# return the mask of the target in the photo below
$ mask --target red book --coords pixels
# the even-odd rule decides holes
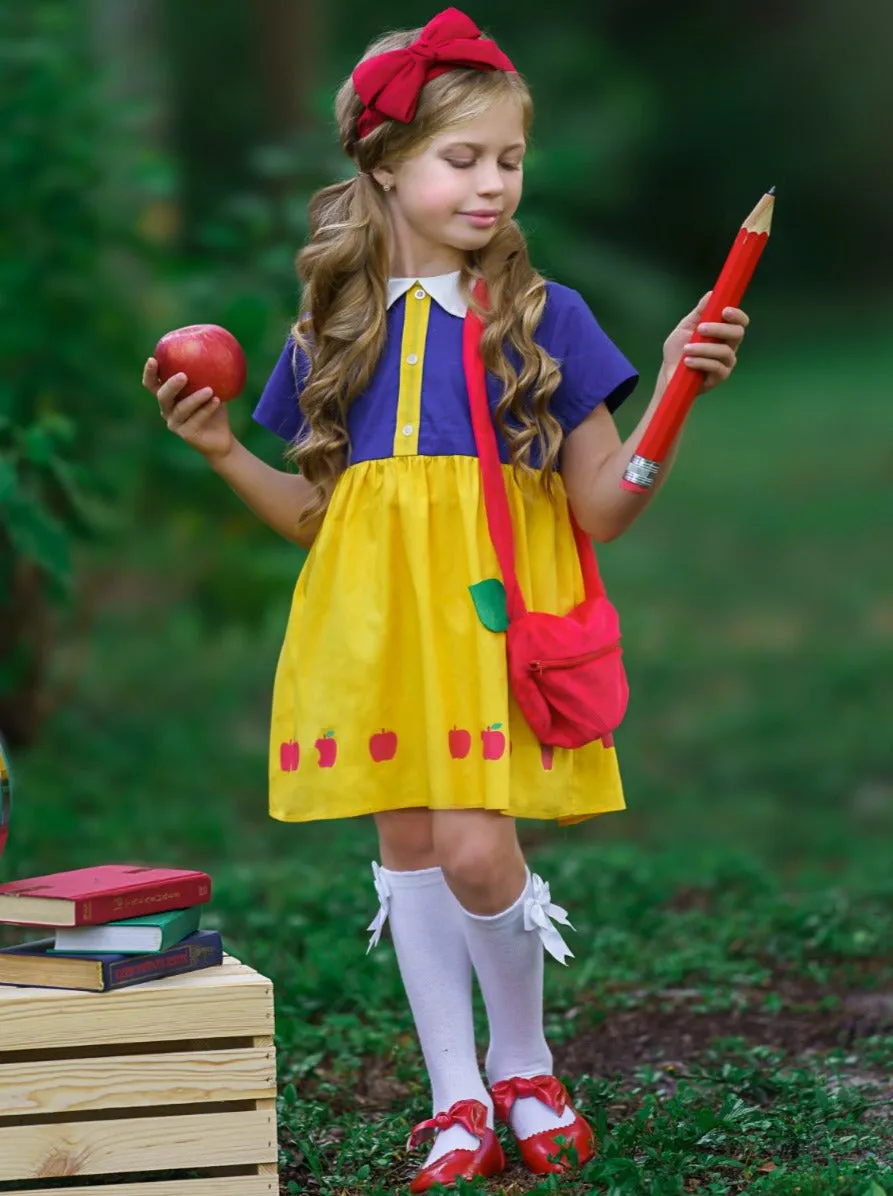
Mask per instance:
[[[106,864],[0,884],[0,922],[23,925],[66,926],[96,925],[151,913],[163,912],[208,903],[211,893],[211,879],[205,872],[134,865]]]

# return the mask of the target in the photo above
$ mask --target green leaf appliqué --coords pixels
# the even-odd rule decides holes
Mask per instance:
[[[494,632],[505,632],[509,625],[507,610],[506,593],[502,581],[495,578],[489,578],[469,586],[469,591],[473,599],[478,616],[485,627]]]

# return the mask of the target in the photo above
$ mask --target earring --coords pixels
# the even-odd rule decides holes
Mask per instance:
[[[383,184],[382,188],[385,193],[390,192],[392,186],[390,183],[386,183],[384,184]]]

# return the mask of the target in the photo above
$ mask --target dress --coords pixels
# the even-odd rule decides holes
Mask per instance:
[[[369,385],[349,411],[350,464],[336,484],[326,517],[296,584],[274,685],[270,750],[270,815],[288,822],[348,817],[407,807],[492,809],[512,816],[573,822],[625,806],[615,749],[599,741],[575,750],[541,748],[516,705],[507,678],[504,633],[485,627],[486,607],[470,587],[500,575],[488,532],[461,355],[464,308],[456,274],[390,281],[386,348]],[[635,387],[638,374],[598,325],[578,292],[547,282],[547,303],[535,338],[563,367],[551,408],[567,434],[602,401],[613,411]],[[499,437],[515,536],[518,577],[529,608],[562,614],[585,597],[561,479],[553,501],[533,479],[516,477]],[[306,359],[288,342],[258,402],[254,419],[288,441],[301,431],[298,397],[307,369]],[[491,408],[502,393],[498,379],[487,377]]]

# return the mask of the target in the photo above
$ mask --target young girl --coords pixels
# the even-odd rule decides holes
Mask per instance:
[[[505,639],[479,583],[500,577],[486,519],[462,359],[463,324],[474,280],[485,279],[490,295],[482,351],[511,510],[519,580],[530,609],[563,614],[584,598],[569,510],[589,536],[604,543],[627,529],[654,495],[625,492],[619,482],[674,368],[682,358],[704,374],[704,391],[730,376],[748,319],[739,309],[726,309],[724,323],[698,325],[703,302],[668,337],[654,397],[635,433],[622,444],[610,416],[638,382],[634,369],[604,333],[578,293],[545,279],[533,269],[515,217],[533,108],[528,88],[507,57],[463,14],[450,8],[421,30],[387,35],[373,45],[336,96],[340,140],[357,173],[311,199],[311,238],[298,259],[304,287],[299,317],[258,404],[254,417],[285,440],[296,472],[269,468],[232,437],[225,408],[208,389],[178,398],[187,381],[182,373],[160,386],[153,358],[143,374],[169,428],[198,450],[259,517],[288,539],[312,548],[296,587],[275,681],[271,735],[270,814],[283,822],[375,815],[382,864],[372,866],[380,908],[370,927],[374,946],[387,919],[432,1087],[433,1117],[415,1128],[412,1143],[435,1139],[410,1191],[501,1171],[505,1164],[493,1117],[506,1121],[531,1171],[554,1171],[595,1153],[594,1134],[555,1075],[543,1028],[543,948],[563,963],[571,953],[556,925],[571,926],[543,880],[528,871],[516,835],[515,818],[578,820],[624,807],[615,749],[601,740],[577,749],[542,749],[515,703],[507,677]],[[472,971],[476,972],[490,1023],[485,1086],[477,1064],[472,1019]],[[688,345],[697,327],[717,343]]]

